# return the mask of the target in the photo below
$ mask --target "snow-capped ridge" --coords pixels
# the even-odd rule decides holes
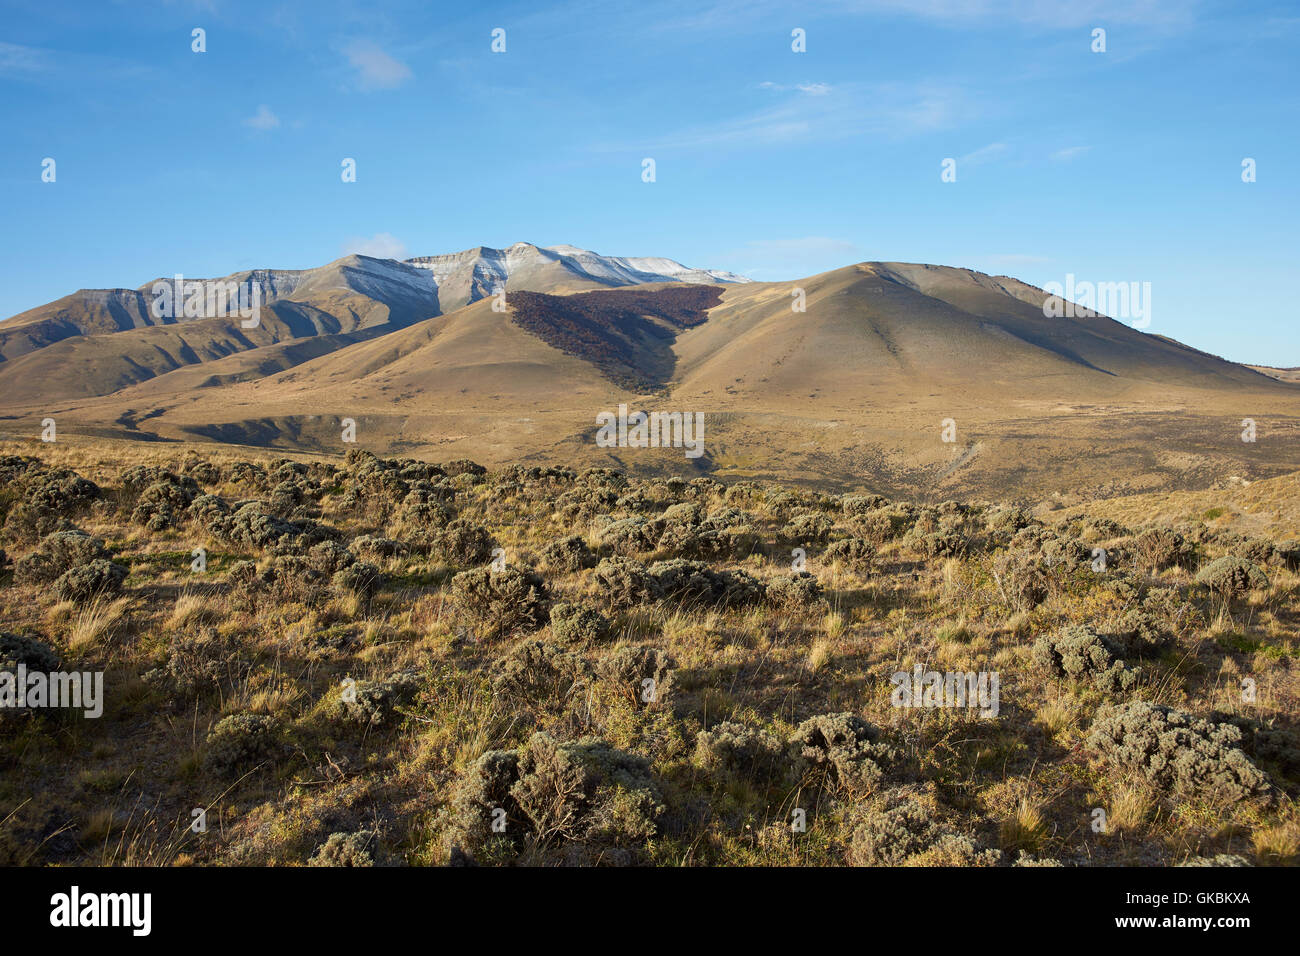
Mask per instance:
[[[406,264],[431,271],[439,287],[459,273],[467,273],[471,286],[485,285],[491,288],[508,283],[520,272],[554,263],[579,278],[611,285],[625,285],[658,282],[685,282],[701,284],[748,282],[746,278],[730,272],[690,268],[677,261],[661,257],[612,257],[564,244],[544,248],[522,241],[503,249],[479,247],[456,253],[407,259]]]
[[[188,274],[179,277],[185,282],[239,287],[266,306],[332,297],[337,291],[365,296],[405,316],[428,317],[447,313],[493,295],[502,289],[563,294],[585,290],[655,283],[743,283],[751,280],[730,272],[692,268],[666,257],[610,257],[566,244],[544,247],[521,241],[502,249],[481,246],[454,253],[397,260],[352,253],[312,269],[252,268],[215,278]],[[154,325],[161,321],[149,311],[160,286],[172,289],[178,276],[166,273],[136,288],[82,289],[61,301],[63,309],[82,307],[96,311],[94,322],[87,318],[86,329],[97,329],[110,320],[119,330]],[[2,331],[9,332],[21,326],[51,321],[42,307],[12,318]]]

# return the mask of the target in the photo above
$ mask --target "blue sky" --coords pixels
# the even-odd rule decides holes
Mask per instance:
[[[999,0],[834,0],[816,5],[751,2],[491,3],[72,2],[6,0],[0,19],[0,315],[7,316],[84,287],[136,287],[160,275],[215,276],[250,267],[311,268],[353,251],[401,257],[523,242],[576,245],[612,255],[658,255],[767,280],[790,279],[870,259],[934,262],[1008,274],[1032,282],[1151,282],[1151,330],[1234,360],[1300,367],[1300,314],[1295,297],[1300,140],[1300,8],[1293,4]],[[357,160],[357,182],[341,182],[342,158]],[[957,159],[957,182],[940,182],[943,159]],[[191,30],[205,28],[207,53],[191,52]],[[491,52],[491,31],[506,29],[506,53]],[[1242,183],[1241,161],[1256,160],[1257,182]],[[41,182],[43,158],[56,159],[56,182]],[[791,51],[792,29],[806,30],[806,53]],[[656,182],[642,182],[643,158],[656,159]],[[1092,52],[1095,27],[1106,29],[1106,53]]]

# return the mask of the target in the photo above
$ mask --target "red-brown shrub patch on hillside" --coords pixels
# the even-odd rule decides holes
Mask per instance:
[[[674,359],[670,348],[678,332],[705,323],[708,311],[721,302],[721,289],[714,286],[684,286],[659,289],[604,290],[561,296],[521,291],[510,293],[508,299],[515,323],[559,350],[592,363],[615,384],[636,391],[651,391],[664,385],[672,374]]]

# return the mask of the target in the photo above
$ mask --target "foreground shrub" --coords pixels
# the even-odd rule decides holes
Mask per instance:
[[[542,550],[541,559],[549,567],[563,571],[579,571],[595,566],[597,558],[580,535],[571,535],[548,543]]]
[[[874,788],[883,777],[884,769],[897,755],[894,749],[882,741],[880,732],[856,714],[844,712],[823,714],[806,720],[796,729],[790,741],[801,761],[800,768],[830,786],[861,792]]]
[[[1077,531],[1078,536],[1089,541],[1098,542],[1104,542],[1129,536],[1132,532],[1123,525],[1112,519],[1102,516],[1096,516],[1082,519],[1078,522]]]
[[[494,541],[486,528],[465,519],[458,518],[452,521],[433,536],[433,549],[441,558],[449,563],[464,566],[478,564],[486,560],[491,556]]]
[[[403,542],[381,536],[363,535],[352,540],[347,547],[349,551],[373,563],[382,560],[403,557],[408,553],[409,549]]]
[[[993,535],[1004,538],[1008,538],[1035,523],[1031,515],[1021,507],[1004,507],[993,511],[986,516],[985,523],[986,530]]]
[[[1138,672],[1120,660],[1120,650],[1113,643],[1081,625],[1071,624],[1039,639],[1033,646],[1031,657],[1037,665],[1055,675],[1088,681],[1104,692],[1111,693],[1131,689],[1137,682]]]
[[[49,673],[58,669],[58,658],[52,647],[37,639],[29,636],[0,631],[0,672],[14,674],[21,663],[30,672]]]
[[[410,704],[420,688],[420,677],[417,672],[408,670],[399,672],[379,681],[357,681],[345,686],[333,703],[333,715],[340,720],[367,728],[378,728],[390,724],[398,714],[398,708]]]
[[[264,715],[243,713],[231,715],[219,721],[207,736],[204,764],[207,769],[220,776],[228,776],[249,770],[258,764],[269,759],[278,752],[277,725],[273,719]]]
[[[915,552],[926,557],[953,557],[963,555],[969,547],[969,539],[962,531],[954,527],[925,527],[918,522],[904,538],[904,543]]]
[[[1280,543],[1276,547],[1275,558],[1283,567],[1293,571],[1300,570],[1300,540],[1290,539]]]
[[[1039,546],[1042,554],[1049,567],[1059,566],[1071,571],[1091,565],[1093,549],[1086,543],[1076,538],[1053,533],[1044,536]]]
[[[48,584],[74,568],[89,564],[94,561],[108,559],[110,555],[102,540],[79,530],[72,529],[53,532],[43,538],[35,551],[21,558],[15,566],[15,579],[18,583],[31,584]]]
[[[668,508],[659,516],[657,523],[660,530],[658,535],[657,546],[661,550],[680,555],[712,553],[721,552],[721,547],[713,547],[705,541],[704,520],[703,510],[696,503],[679,503]]]
[[[654,551],[677,556],[704,557],[742,556],[753,552],[759,545],[759,540],[745,513],[735,508],[720,508],[705,516],[701,507],[692,501],[672,505],[655,518],[634,517],[611,520],[601,531],[601,544],[616,554],[629,555]],[[619,506],[627,506],[625,499],[619,499]]]
[[[243,648],[235,636],[208,627],[191,634],[179,634],[171,644],[166,661],[161,666],[142,674],[144,680],[170,697],[189,699],[210,693],[233,689],[249,672],[252,664],[243,656]]]
[[[768,582],[766,588],[766,599],[769,604],[779,609],[796,610],[808,608],[821,600],[822,590],[817,578],[808,572],[797,572],[791,575],[778,577]]]
[[[356,557],[351,550],[342,546],[339,542],[331,540],[322,542],[311,547],[306,554],[306,561],[311,567],[324,575],[331,576],[355,563]]]
[[[1144,657],[1153,655],[1168,646],[1172,638],[1167,623],[1149,607],[1143,606],[1129,609],[1119,616],[1108,633],[1107,639],[1120,655],[1126,657]]]
[[[913,786],[889,792],[877,805],[866,809],[852,836],[849,861],[857,865],[880,866],[994,866],[1001,861],[1001,851],[994,849],[979,849],[972,840],[941,825],[936,821],[937,811],[934,800]]]
[[[33,505],[24,501],[20,501],[8,510],[3,522],[3,532],[6,537],[19,542],[34,542],[51,533],[62,530],[75,530],[71,521],[55,510]]]
[[[228,502],[223,498],[214,494],[204,494],[196,497],[187,508],[187,516],[201,527],[214,533],[219,533],[226,528],[232,510]]]
[[[640,517],[631,517],[612,521],[600,529],[600,545],[613,553],[626,556],[653,550],[657,539],[657,526]]]
[[[368,601],[382,587],[385,577],[378,567],[364,561],[355,561],[348,566],[335,572],[332,578],[333,588],[359,596]]]
[[[371,867],[375,864],[369,848],[376,842],[376,835],[370,831],[350,833],[332,833],[307,862],[310,867]]]
[[[324,602],[328,596],[329,575],[314,565],[311,559],[295,555],[277,555],[269,560],[260,571],[255,566],[247,569],[242,563],[231,567],[231,583],[244,590],[268,594],[279,601],[303,603],[311,607]]]
[[[654,563],[648,570],[662,596],[686,604],[696,603],[715,607],[736,607],[757,603],[765,596],[765,586],[746,572],[739,570],[715,571],[704,562],[681,559],[672,559]]]
[[[170,473],[164,473],[164,477],[148,486],[140,495],[131,517],[132,521],[153,532],[164,531],[178,526],[185,517],[187,509],[199,494],[198,486],[192,478],[180,477]]]
[[[633,559],[625,558],[607,558],[601,560],[594,573],[594,579],[604,601],[613,607],[633,607],[651,604],[662,596],[662,589],[657,579],[650,575],[645,565]]]
[[[1269,585],[1269,580],[1263,571],[1253,563],[1241,557],[1230,555],[1219,558],[1203,568],[1197,574],[1195,580],[1220,596],[1230,599],[1242,597],[1251,590],[1266,589]]]
[[[841,506],[843,514],[847,517],[852,518],[861,517],[889,506],[888,499],[880,495],[848,495],[841,498]]]
[[[24,667],[27,673],[40,673],[49,674],[57,670],[59,665],[58,657],[53,649],[42,641],[29,636],[0,631],[0,675],[13,675],[4,680],[13,691],[19,666]],[[0,729],[4,729],[8,716],[33,712],[25,708],[18,708],[16,699],[11,697],[8,704],[0,707]]]
[[[1240,729],[1243,735],[1242,749],[1252,758],[1274,764],[1284,776],[1295,777],[1300,773],[1300,737],[1284,728],[1239,714],[1228,714],[1217,711],[1208,716],[1215,723],[1227,722]]]
[[[1267,792],[1271,786],[1265,774],[1252,764],[1241,748],[1242,731],[1231,724],[1214,722],[1162,706],[1141,702],[1105,707],[1097,715],[1087,739],[1087,745],[1116,768],[1138,773],[1155,785],[1172,793],[1235,801]]]
[[[833,523],[827,516],[816,513],[802,515],[794,519],[781,529],[780,535],[787,543],[804,545],[824,543],[829,536]]]
[[[828,561],[840,561],[857,571],[863,572],[869,569],[876,553],[875,547],[864,539],[855,537],[832,542],[823,553],[823,558]]]
[[[603,643],[611,637],[611,624],[603,615],[587,606],[565,602],[561,602],[552,606],[550,613],[550,621],[552,633],[559,642],[566,643]]]
[[[609,848],[637,848],[657,833],[657,821],[664,809],[660,792],[644,758],[617,750],[595,737],[565,744],[540,731],[515,751],[490,751],[482,755],[458,786],[449,812],[451,848],[471,854],[494,851],[514,854],[527,849],[537,858],[551,856],[556,849],[570,844],[569,862],[607,861]]]
[[[451,598],[464,614],[484,625],[492,637],[540,629],[546,623],[550,596],[542,578],[534,572],[513,567],[508,567],[500,572],[487,568],[476,568],[456,574],[452,579]]]
[[[1245,858],[1235,854],[1216,854],[1212,857],[1196,856],[1176,865],[1183,867],[1247,867],[1251,865]]]
[[[1014,611],[1030,611],[1047,598],[1052,587],[1052,578],[1035,553],[1027,551],[1012,551],[1000,555],[993,563],[993,575],[1007,603]]]
[[[259,501],[236,502],[232,507],[214,495],[204,495],[194,499],[187,513],[210,534],[228,541],[243,550],[261,550],[273,555],[303,555],[320,542],[334,540],[339,537],[339,531],[309,518],[295,516],[295,521],[288,521],[276,514],[268,512]]]
[[[492,682],[494,695],[530,710],[538,705],[543,709],[562,707],[576,694],[585,689],[594,674],[592,667],[582,655],[566,651],[546,642],[535,640],[522,643],[497,663]]]
[[[411,490],[404,500],[397,516],[401,536],[411,549],[425,555],[437,550],[441,533],[453,519],[452,513],[442,502],[441,497],[445,494],[450,494],[450,489]]]
[[[1176,566],[1191,568],[1195,563],[1195,546],[1184,538],[1182,534],[1169,529],[1158,528],[1145,531],[1134,540],[1132,547],[1144,567],[1156,572]]]
[[[25,502],[39,509],[47,509],[60,513],[71,513],[102,497],[102,490],[93,482],[66,468],[52,468],[30,479],[26,489]]]
[[[617,649],[602,659],[597,666],[597,671],[601,678],[630,695],[639,704],[664,703],[669,697],[672,687],[672,672],[676,662],[669,654],[656,648],[645,646],[625,646]]]
[[[103,559],[97,559],[89,563],[69,570],[63,574],[54,582],[53,588],[59,599],[83,603],[98,596],[119,592],[129,571],[125,566]]]
[[[769,732],[732,722],[721,722],[708,731],[701,731],[696,737],[695,760],[704,770],[767,784],[775,783],[789,776],[794,767],[785,744]]]

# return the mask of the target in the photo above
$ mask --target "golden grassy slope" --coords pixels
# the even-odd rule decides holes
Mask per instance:
[[[551,626],[520,635],[466,638],[476,610],[454,600],[449,578],[460,567],[417,555],[382,562],[391,582],[370,602],[331,592],[319,601],[229,586],[234,561],[270,557],[209,539],[194,525],[151,533],[130,517],[133,501],[119,485],[124,465],[148,462],[178,467],[199,461],[176,446],[64,441],[53,446],[5,443],[0,453],[35,453],[50,464],[72,466],[105,486],[110,498],[76,520],[108,541],[131,570],[123,596],[87,605],[59,601],[48,589],[6,581],[0,630],[39,634],[73,666],[105,670],[111,695],[102,721],[39,717],[0,737],[0,863],[297,865],[309,861],[333,832],[364,833],[374,858],[420,865],[450,861],[448,811],[479,757],[491,749],[517,747],[539,728],[565,741],[591,733],[648,761],[667,807],[652,838],[625,831],[636,817],[632,806],[607,824],[614,837],[584,837],[564,828],[481,862],[646,862],[667,865],[831,865],[878,862],[859,832],[879,822],[885,795],[903,795],[943,829],[1014,862],[1023,854],[1084,865],[1168,864],[1230,852],[1260,866],[1300,860],[1300,825],[1285,768],[1264,762],[1282,789],[1276,800],[1222,804],[1203,796],[1170,794],[1100,761],[1084,744],[1098,708],[1113,699],[1145,699],[1200,714],[1220,710],[1272,722],[1294,734],[1300,703],[1295,667],[1300,577],[1270,568],[1270,586],[1226,610],[1197,591],[1184,569],[1132,575],[1176,632],[1171,650],[1142,660],[1141,681],[1123,696],[1038,671],[1032,661],[1033,641],[1070,621],[1105,628],[1129,606],[1090,575],[1061,579],[1044,602],[1026,611],[1010,606],[991,574],[993,553],[927,559],[904,540],[884,541],[869,568],[824,559],[812,544],[808,568],[825,588],[824,605],[794,610],[709,608],[667,601],[611,611],[591,572],[543,567],[553,596],[598,608],[616,623],[612,640],[569,647],[602,662],[624,647],[653,646],[674,657],[672,692],[648,707],[601,684],[577,701],[539,696],[524,704],[492,692],[492,678],[529,640],[557,641]],[[784,738],[807,716],[852,711],[884,731],[900,751],[877,786],[824,791],[812,776],[789,788],[768,786],[748,771],[719,769],[698,746],[699,733],[730,720]],[[559,487],[493,478],[486,484],[457,482],[456,512],[487,527],[515,565],[538,566],[544,544],[574,532],[606,549],[601,522],[558,512]],[[941,670],[998,670],[1003,676],[1003,716],[992,722],[949,711],[905,711],[889,706],[889,674],[914,662]],[[178,701],[142,678],[206,628],[232,641],[241,663],[221,673],[218,690]],[[233,713],[271,717],[292,744],[281,758],[229,777],[208,766],[209,730]],[[369,729],[341,723],[331,711],[344,677],[377,681],[409,668],[419,674],[420,692],[397,723]],[[838,508],[773,487],[707,493],[702,505],[743,509],[767,545],[777,541],[793,514],[823,513],[840,536],[858,532]],[[353,541],[359,534],[405,534],[378,493],[345,503],[351,479],[342,474],[320,494],[321,515]],[[789,575],[788,549],[775,547],[710,562],[774,582]],[[204,488],[232,499],[268,495],[273,484],[219,478]],[[248,460],[272,465],[265,453],[207,445],[198,450],[218,467]],[[955,864],[964,858],[923,842],[898,860],[907,865]],[[1223,494],[1246,508],[1250,492],[1280,506],[1290,479]],[[212,573],[195,578],[188,569],[195,541],[209,545]],[[673,495],[662,483],[631,487],[662,507]],[[1245,707],[1236,688],[1244,675],[1258,682],[1259,703]],[[208,834],[188,832],[193,807],[208,809]],[[808,832],[791,832],[790,810],[807,809]],[[1090,828],[1097,806],[1108,811],[1107,833]],[[33,546],[5,538],[14,558]]]
[[[1264,535],[1279,539],[1300,538],[1300,471],[1256,481],[1229,480],[1214,488],[1197,490],[1147,493],[1095,502],[1061,512],[1062,516],[1107,516],[1127,524],[1152,523],[1171,525],[1184,522],[1202,521],[1214,528],[1229,529],[1245,535]]]
[[[102,436],[135,434],[338,451],[341,419],[355,419],[365,448],[470,457],[494,464],[518,461],[597,464],[661,473],[684,467],[682,454],[598,448],[593,444],[595,414],[624,402],[648,410],[705,412],[707,457],[687,465],[717,474],[936,496],[1081,496],[1156,489],[1203,487],[1232,475],[1263,477],[1300,468],[1300,388],[1106,319],[1045,319],[1030,286],[965,270],[896,263],[865,263],[801,280],[808,311],[791,312],[791,282],[730,285],[704,325],[680,333],[672,347],[677,369],[663,394],[637,397],[616,387],[582,359],[559,352],[518,328],[486,300],[377,338],[317,355],[322,343],[281,345],[173,372],[91,403],[30,404],[15,410],[8,433],[32,435],[44,414]],[[1255,419],[1264,437],[1252,446],[1239,441],[1242,418]],[[946,419],[956,423],[956,442],[939,440]],[[119,418],[138,423],[135,432],[116,424]]]

